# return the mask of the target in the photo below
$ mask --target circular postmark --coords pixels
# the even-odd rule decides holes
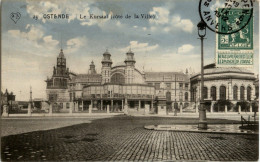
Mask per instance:
[[[217,33],[222,34],[230,34],[235,33],[242,29],[246,27],[246,25],[250,22],[251,18],[253,15],[253,4],[252,0],[200,0],[199,7],[199,13],[201,18],[205,23],[210,30]]]

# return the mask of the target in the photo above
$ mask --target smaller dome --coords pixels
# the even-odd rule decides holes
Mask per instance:
[[[131,48],[129,48],[129,52],[128,50],[127,54],[133,54],[133,51],[132,53]]]
[[[105,55],[110,55],[111,57],[111,55],[108,50],[107,48],[106,51],[102,54]]]

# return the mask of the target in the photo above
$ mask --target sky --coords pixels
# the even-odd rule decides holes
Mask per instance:
[[[32,86],[33,98],[46,98],[46,82],[47,76],[51,77],[56,59],[62,47],[67,61],[67,66],[73,72],[78,74],[87,73],[92,59],[96,66],[96,71],[100,74],[101,66],[102,54],[108,49],[112,56],[113,65],[124,61],[126,52],[130,49],[135,53],[136,63],[136,67],[143,71],[154,71],[158,72],[167,71],[172,71],[185,72],[186,68],[191,72],[200,72],[200,42],[198,39],[197,25],[200,20],[198,8],[199,0],[159,0],[155,1],[147,0],[135,0],[130,2],[126,0],[90,0],[86,1],[76,0],[51,1],[27,0],[4,0],[2,3],[1,17],[2,23],[1,33],[2,47],[1,51],[2,63],[2,80],[1,91],[7,89],[16,95],[16,100],[29,100],[30,85]],[[259,15],[258,2],[254,2],[254,68],[248,69],[258,74],[259,72],[259,23],[258,25]],[[215,57],[216,33],[207,29],[207,34],[204,43],[204,56],[205,64],[214,63]],[[89,14],[100,15],[132,15],[131,19],[89,19]],[[44,19],[42,14],[69,14],[69,19]],[[133,19],[134,14],[138,15],[143,14],[155,15],[156,19]],[[10,13],[21,13],[20,19],[15,23],[10,18]],[[80,15],[88,17],[86,19],[80,19]],[[38,16],[37,20],[33,19],[34,15]]]

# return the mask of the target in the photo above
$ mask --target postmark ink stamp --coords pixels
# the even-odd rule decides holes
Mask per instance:
[[[242,29],[246,27],[252,17],[253,13],[253,4],[252,0],[216,0],[218,1],[210,0],[200,0],[199,7],[199,13],[201,18],[206,24],[209,29],[219,34],[230,34],[235,33]]]

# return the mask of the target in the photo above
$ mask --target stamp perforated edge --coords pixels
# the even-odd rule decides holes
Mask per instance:
[[[252,45],[253,43],[253,49],[249,50],[240,49],[238,50],[219,50],[217,49],[218,45],[218,34],[220,33],[215,32],[216,36],[216,40],[215,38],[216,43],[214,44],[216,44],[215,49],[215,56],[214,60],[216,65],[216,67],[232,67],[247,68],[253,68],[254,64],[254,31],[255,27],[254,24],[255,22],[254,17],[254,13],[253,13],[251,18],[253,19],[252,24],[253,30],[253,34],[252,38],[253,42]],[[238,53],[252,53],[253,55],[253,64],[251,65],[224,65],[218,64],[217,60],[218,52],[224,52],[228,53],[229,51],[229,53],[234,52],[234,51]],[[218,23],[218,18],[217,21]]]

